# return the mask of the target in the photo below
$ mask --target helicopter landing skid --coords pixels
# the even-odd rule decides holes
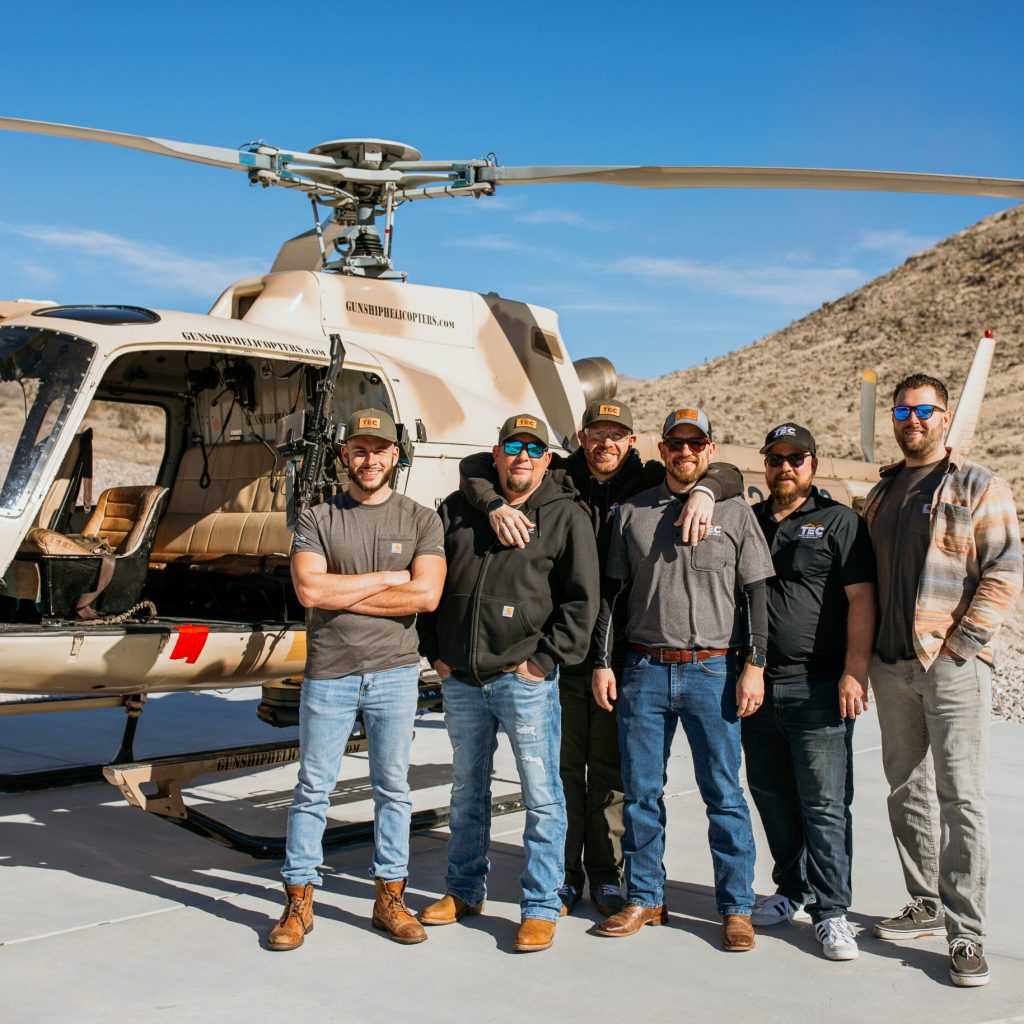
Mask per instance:
[[[168,822],[229,848],[259,859],[274,859],[284,857],[286,839],[282,836],[261,836],[244,832],[185,803],[181,789],[198,775],[283,765],[298,760],[298,743],[265,744],[153,759],[149,761],[105,766],[102,772],[106,780],[117,787],[130,805],[152,813]],[[336,826],[325,830],[323,841],[325,851],[373,840],[373,820]],[[450,815],[448,806],[414,812],[411,821],[412,831],[423,831],[442,827],[448,823]],[[524,808],[520,792],[492,799],[492,815],[511,813]],[[354,733],[345,746],[345,754],[366,750],[366,738]],[[143,786],[148,786],[153,792],[143,792]]]

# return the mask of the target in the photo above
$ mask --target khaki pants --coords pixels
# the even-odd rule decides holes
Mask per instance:
[[[871,662],[870,677],[879,717],[884,771],[890,788],[888,814],[910,897],[921,900],[933,912],[945,909],[947,937],[982,940],[985,929],[989,859],[986,789],[991,698],[991,668],[976,658],[961,664],[941,655],[927,671],[916,658],[886,665],[876,655]]]

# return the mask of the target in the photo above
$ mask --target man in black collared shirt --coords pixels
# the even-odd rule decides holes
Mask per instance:
[[[752,921],[761,926],[791,919],[806,903],[826,958],[852,960],[859,952],[846,916],[851,897],[852,728],[857,715],[867,709],[867,670],[875,624],[875,562],[865,523],[851,509],[822,494],[812,483],[817,466],[815,441],[809,431],[795,423],[784,423],[769,431],[764,446],[766,481],[772,497],[753,508],[770,547],[776,577],[768,581],[769,631],[764,704],[758,713],[741,721],[748,783],[773,855],[776,894],[758,899]]]

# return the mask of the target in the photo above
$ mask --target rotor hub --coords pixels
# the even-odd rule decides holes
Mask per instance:
[[[310,153],[329,157],[342,161],[350,162],[352,166],[370,170],[383,169],[398,161],[419,161],[423,155],[416,149],[400,142],[378,139],[361,139],[357,138],[327,141],[311,148]]]

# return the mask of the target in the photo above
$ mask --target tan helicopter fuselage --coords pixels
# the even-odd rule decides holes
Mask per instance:
[[[310,409],[304,369],[329,364],[332,335],[340,337],[346,352],[334,395],[334,420],[343,423],[356,408],[383,407],[407,427],[416,452],[396,481],[397,488],[430,508],[458,485],[458,460],[493,444],[500,424],[517,411],[539,413],[563,449],[571,446],[587,400],[614,394],[614,377],[576,373],[552,310],[488,295],[305,271],[290,271],[239,281],[221,295],[208,316],[156,310],[140,322],[110,323],[87,308],[9,309],[0,334],[8,344],[66,345],[88,364],[59,414],[47,413],[51,434],[20,441],[14,455],[25,464],[20,494],[5,483],[0,519],[0,564],[5,570],[0,606],[0,692],[94,696],[256,685],[301,677],[305,656],[305,621],[288,581],[287,474],[274,449],[279,425],[297,409]],[[134,553],[141,597],[154,601],[157,615],[148,621],[118,621],[117,607],[102,608],[99,622],[85,622],[51,593],[82,560],[33,548],[33,526],[61,537],[75,531],[67,497],[75,479],[76,433],[93,401],[149,403],[163,410],[167,424],[162,461],[151,481],[159,508],[143,553]],[[864,496],[878,468],[851,461],[821,459],[817,483],[846,504]],[[763,497],[763,462],[755,450],[723,444],[716,456],[743,469],[749,501]],[[654,438],[640,438],[641,454],[656,457]]]

